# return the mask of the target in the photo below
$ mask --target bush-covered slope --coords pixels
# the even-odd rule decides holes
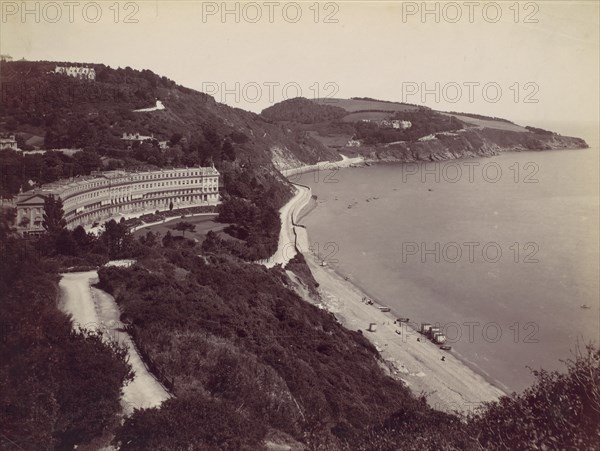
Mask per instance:
[[[267,122],[258,115],[218,103],[211,96],[181,86],[148,70],[138,71],[128,67],[115,69],[101,64],[92,64],[97,74],[96,81],[85,81],[53,73],[55,65],[68,65],[72,63],[38,62],[2,62],[0,68],[3,100],[0,113],[3,130],[44,137],[44,148],[81,147],[96,149],[122,149],[126,147],[121,140],[122,133],[138,132],[144,135],[153,135],[159,140],[170,140],[173,146],[189,144],[192,148],[191,152],[199,152],[200,161],[211,158],[216,162],[224,157],[219,146],[226,139],[234,145],[234,155],[238,160],[270,163],[272,148],[284,149],[300,161],[311,163],[324,158],[335,159],[339,157],[302,133]],[[134,112],[135,109],[153,107],[159,99],[166,109],[149,112]]]
[[[265,109],[261,112],[261,116],[271,121],[284,121],[297,122],[305,124],[309,124],[340,119],[348,113],[344,109],[331,105],[318,104],[305,98],[300,97],[283,101]]]
[[[370,430],[382,426],[398,410],[409,411],[429,422],[435,416],[425,403],[415,398],[406,387],[385,375],[377,363],[378,353],[362,334],[344,329],[333,316],[302,300],[287,287],[288,279],[284,272],[246,264],[224,257],[196,258],[193,252],[168,251],[164,260],[153,258],[127,270],[109,268],[100,270],[101,287],[114,294],[124,313],[132,321],[136,337],[162,371],[174,379],[174,391],[178,399],[156,413],[136,413],[125,425],[118,437],[132,441],[125,449],[142,449],[150,443],[174,448],[184,437],[179,434],[173,439],[149,424],[168,422],[187,413],[190,403],[215,405],[214,419],[208,422],[207,428],[214,428],[222,416],[229,415],[229,423],[221,424],[222,448],[253,447],[269,429],[278,430],[311,447],[326,449],[354,449],[355,440],[366,440]],[[181,433],[198,440],[198,446],[214,444],[204,437],[201,414],[194,422],[199,426]],[[190,272],[178,281],[165,268],[175,264]],[[436,414],[441,429],[455,421],[449,415]],[[241,428],[236,442],[229,442],[236,434],[237,424]],[[417,424],[407,426],[404,432],[413,431]],[[163,265],[159,273],[156,265]]]

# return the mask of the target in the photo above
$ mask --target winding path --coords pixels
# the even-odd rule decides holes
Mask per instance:
[[[136,112],[149,112],[161,110],[164,110],[165,108],[164,104],[159,100],[157,100],[156,103],[157,104],[153,107],[146,108],[134,110],[132,111]]]
[[[121,402],[125,415],[130,415],[135,408],[150,408],[159,406],[162,402],[171,397],[167,390],[160,384],[148,370],[141,358],[129,334],[122,332],[123,325],[120,320],[120,311],[113,297],[101,290],[90,286],[98,282],[98,271],[63,273],[59,285],[61,293],[60,309],[67,314],[71,315],[74,329],[101,330],[106,332],[107,339],[111,339],[128,347],[128,360],[135,373],[133,381],[123,387],[123,394]]]

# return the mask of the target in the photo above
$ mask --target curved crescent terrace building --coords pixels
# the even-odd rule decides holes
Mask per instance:
[[[63,203],[64,217],[69,229],[108,219],[119,215],[169,209],[172,201],[174,208],[181,208],[219,204],[219,172],[213,167],[193,167],[189,168],[165,169],[143,172],[114,171],[102,172],[94,172],[89,176],[83,176],[62,180],[19,194],[17,198],[17,216],[16,221],[19,233],[26,235],[44,233],[42,224],[45,198],[51,195],[61,199]]]

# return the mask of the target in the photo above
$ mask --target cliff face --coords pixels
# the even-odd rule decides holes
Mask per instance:
[[[474,128],[455,133],[436,134],[433,138],[421,141],[396,143],[383,146],[361,147],[359,153],[369,160],[397,161],[402,162],[427,161],[439,161],[462,158],[477,157],[490,157],[503,152],[518,151],[537,151],[567,149],[579,149],[589,147],[583,139],[547,133],[525,132],[518,132],[486,128],[480,129]]]
[[[589,147],[583,139],[563,136],[538,128],[520,126],[506,119],[463,113],[447,113],[413,105],[369,99],[335,99],[333,110],[317,100],[291,99],[267,109],[260,114],[269,122],[283,124],[289,128],[303,130],[327,149],[349,155],[360,155],[371,161],[438,161],[470,157],[493,156],[505,151],[522,151],[584,148]],[[302,163],[290,153],[278,152],[271,155],[279,167],[294,167]],[[330,158],[331,153],[321,153],[323,160]],[[408,123],[409,127],[400,127],[399,122]]]

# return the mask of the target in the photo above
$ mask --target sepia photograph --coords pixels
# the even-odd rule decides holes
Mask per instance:
[[[596,0],[402,1],[202,1],[192,0],[0,1],[0,449],[10,451],[187,451],[600,450],[600,2]]]

